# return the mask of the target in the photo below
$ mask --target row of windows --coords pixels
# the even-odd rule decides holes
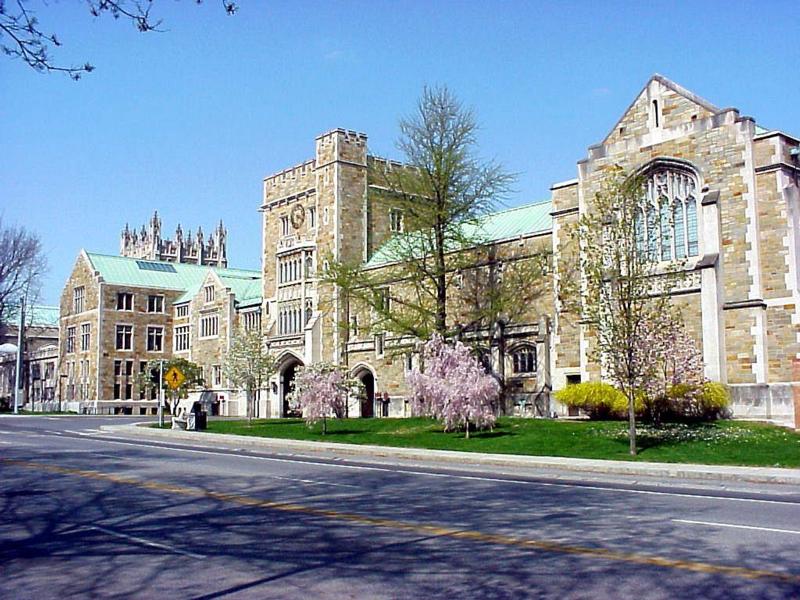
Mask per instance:
[[[280,307],[278,313],[278,331],[280,335],[284,335],[300,333],[303,327],[308,324],[313,314],[313,303],[311,299],[306,299],[304,306],[301,310],[300,303],[286,304]]]
[[[80,325],[80,352],[89,352],[91,335],[91,323],[85,323]],[[66,353],[75,353],[76,343],[77,330],[76,326],[71,326],[66,329]]]
[[[116,310],[121,311],[133,311],[134,307],[134,294],[130,292],[118,292],[116,300]],[[165,297],[162,295],[147,295],[147,313],[159,313],[163,314],[165,311]]]
[[[115,331],[115,350],[130,351],[133,349],[133,325],[117,324]],[[152,352],[162,352],[164,348],[164,326],[147,326],[146,331],[146,350]]]
[[[302,277],[309,278],[314,275],[314,263],[312,253],[303,253],[303,256],[298,254],[291,257],[283,257],[278,260],[278,277],[279,283],[286,283],[300,281]]]
[[[216,314],[211,315],[201,316],[199,324],[200,338],[216,337],[219,333],[219,316]]]

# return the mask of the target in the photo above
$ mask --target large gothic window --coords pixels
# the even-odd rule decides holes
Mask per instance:
[[[659,168],[650,172],[645,183],[645,197],[636,228],[637,239],[641,250],[646,251],[650,259],[663,261],[678,260],[695,256],[699,253],[697,224],[697,184],[695,176],[687,171],[665,168]]]

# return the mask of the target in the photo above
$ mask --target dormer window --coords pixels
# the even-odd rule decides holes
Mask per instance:
[[[205,298],[205,302],[208,303],[213,302],[215,298],[215,289],[213,285],[209,285],[204,287]]]

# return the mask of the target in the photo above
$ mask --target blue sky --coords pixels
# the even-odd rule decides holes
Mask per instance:
[[[574,177],[587,146],[600,141],[651,75],[657,71],[719,106],[735,106],[762,125],[800,135],[800,8],[795,1],[745,2],[387,2],[239,1],[240,12],[228,18],[216,0],[197,6],[191,1],[155,0],[154,13],[163,19],[168,32],[139,34],[130,23],[91,17],[79,1],[32,2],[44,29],[57,32],[64,45],[55,56],[64,63],[92,62],[97,68],[78,83],[58,75],[41,75],[16,62],[0,57],[0,212],[5,222],[23,225],[41,235],[50,265],[43,300],[54,304],[80,249],[116,254],[120,230],[126,222],[139,226],[158,208],[168,233],[178,224],[207,231],[222,217],[228,228],[231,267],[260,268],[260,181],[267,175],[312,157],[315,136],[336,126],[367,132],[372,153],[396,158],[397,118],[412,111],[423,84],[445,83],[476,113],[481,126],[481,153],[520,175],[508,206],[548,198],[551,183]]]

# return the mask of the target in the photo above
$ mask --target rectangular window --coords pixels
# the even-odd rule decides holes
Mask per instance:
[[[375,352],[377,357],[383,356],[385,351],[385,333],[380,333],[375,335],[375,342],[374,340],[375,348]]]
[[[66,353],[72,353],[75,351],[76,333],[76,327],[72,326],[67,328],[66,341]]]
[[[219,329],[219,320],[218,315],[201,316],[199,330],[200,328],[200,337],[202,338],[217,337]]]
[[[132,343],[133,325],[116,325],[116,343],[115,348],[118,350],[132,350]]]
[[[261,310],[256,310],[242,313],[242,320],[243,326],[246,331],[253,331],[260,330],[261,326]]]
[[[188,351],[189,347],[189,341],[190,329],[189,325],[185,325],[181,326],[175,327],[174,336],[174,348],[176,352]]]
[[[80,286],[73,289],[73,309],[75,313],[79,313],[84,311],[84,302],[85,290],[84,286]]]
[[[188,304],[184,304],[176,307],[176,317],[187,317],[189,313],[189,306]]]
[[[212,367],[213,381],[213,385],[220,386],[222,382],[221,369],[221,365],[213,365]]]
[[[388,312],[391,306],[390,291],[388,287],[384,287],[375,290],[375,297],[374,301],[376,310],[382,313]]]
[[[116,377],[120,377],[122,373],[122,361],[120,360],[114,360],[114,376]]]
[[[404,224],[403,221],[403,212],[399,209],[391,209],[389,214],[390,222],[390,230],[395,233],[399,233],[403,231]]]
[[[133,293],[125,292],[117,292],[117,301],[116,310],[123,311],[133,311]]]
[[[163,352],[163,340],[164,328],[160,326],[148,326],[147,331],[147,350],[151,352]]]
[[[312,229],[316,227],[316,209],[313,207],[309,207],[307,210],[307,217],[308,229]]]
[[[282,216],[281,219],[281,235],[284,236],[288,236],[290,232],[289,223],[289,217],[287,216]]]
[[[160,295],[149,295],[148,297],[147,312],[152,313],[164,313],[164,296]]]
[[[129,359],[125,361],[125,375],[126,377],[130,377],[133,375],[134,361]]]
[[[204,290],[205,296],[205,303],[213,302],[215,298],[215,289],[213,285],[208,285],[210,286],[205,286]]]
[[[91,323],[85,323],[81,325],[81,351],[85,352],[89,351],[90,339]]]

